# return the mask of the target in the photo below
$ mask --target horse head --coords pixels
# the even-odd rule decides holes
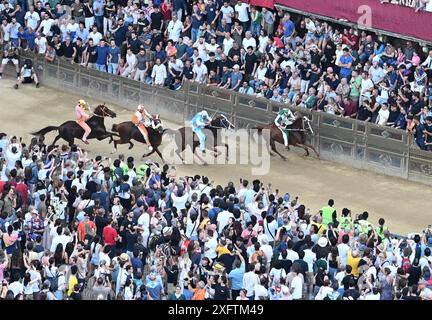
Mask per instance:
[[[116,113],[108,108],[105,104],[103,104],[97,106],[94,112],[94,114],[100,117],[109,117],[114,118],[116,117]]]
[[[300,119],[302,119],[303,130],[304,128],[306,132],[306,134],[309,130],[312,135],[314,134],[312,127],[310,123],[312,121],[306,116],[304,116]]]
[[[158,114],[154,115],[151,121],[151,125],[154,130],[158,131],[158,133],[162,134],[163,132],[163,127],[162,122]]]
[[[218,129],[235,129],[235,127],[228,119],[225,115],[221,114],[221,115],[217,117],[212,120],[210,126],[215,128]]]

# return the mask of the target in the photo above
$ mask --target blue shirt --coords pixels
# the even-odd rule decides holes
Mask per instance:
[[[240,79],[240,84],[243,78],[242,74],[239,72],[232,72],[231,75],[231,81],[230,86],[232,89],[237,85],[236,91],[238,90],[240,86],[239,87],[238,83]]]
[[[290,37],[293,33],[295,28],[294,23],[290,20],[289,20],[284,23],[284,37]]]
[[[191,125],[196,128],[204,128],[204,125],[201,124],[204,123],[204,120],[201,114],[197,114],[192,118],[191,123]]]
[[[192,18],[192,28],[194,29],[198,29],[203,23],[203,19],[199,20],[193,13]],[[201,15],[198,11],[197,15],[201,17]]]
[[[166,57],[167,57],[166,52],[161,50],[162,51],[156,52],[155,53],[155,61],[158,57],[160,59],[162,63],[165,61]]]
[[[114,47],[116,48],[109,47],[108,53],[112,56],[111,61],[111,63],[116,64],[117,64],[119,59],[120,50],[118,47]]]
[[[82,31],[79,29],[78,29],[75,34],[74,40],[75,42],[78,37],[81,38],[82,42],[85,43],[89,35],[89,31],[87,29],[83,29],[83,31]]]
[[[98,46],[96,50],[97,52],[97,57],[96,64],[103,65],[106,63],[108,55],[109,49],[109,48],[105,46],[103,47]]]
[[[33,50],[35,45],[36,34],[34,31],[31,35],[28,31],[25,31],[24,34],[24,38],[28,41],[29,47],[32,51]]]
[[[352,69],[353,68],[349,68],[341,67],[340,72],[341,77],[346,77],[351,75]],[[340,58],[340,63],[345,64],[347,64],[352,63],[353,59],[351,55],[347,56],[342,55]]]
[[[95,2],[94,0],[93,6],[94,16],[103,16],[104,14],[104,5],[103,7],[104,1],[102,0],[96,0]]]
[[[241,290],[243,287],[243,278],[245,271],[245,264],[246,263],[242,262],[240,268],[233,269],[228,275],[228,278],[231,279],[232,283],[232,290]]]

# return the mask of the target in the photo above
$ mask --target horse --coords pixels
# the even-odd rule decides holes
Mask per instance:
[[[96,107],[95,111],[92,114],[87,123],[91,129],[91,132],[87,139],[96,139],[100,141],[109,137],[110,137],[110,143],[113,139],[113,135],[117,136],[117,134],[111,133],[106,130],[104,123],[104,118],[107,117],[116,118],[116,113],[111,110],[103,104]],[[84,129],[76,123],[76,121],[71,120],[65,122],[59,126],[49,126],[42,129],[36,132],[32,133],[32,135],[37,136],[43,136],[48,133],[52,131],[57,130],[58,134],[55,138],[52,144],[53,145],[61,138],[68,142],[71,147],[74,143],[74,138],[81,139],[84,134]]]
[[[227,143],[220,144],[222,140],[221,137],[221,129],[233,129],[236,127],[223,115],[221,115],[211,120],[210,124],[206,125],[203,130],[203,132],[206,136],[206,149],[209,139],[209,137],[213,139],[213,150],[216,154],[216,146],[224,146],[226,149],[226,157],[228,160],[229,147]],[[193,154],[195,154],[195,149],[201,145],[197,136],[193,131],[191,127],[183,127],[177,130],[167,129],[167,132],[175,135],[175,141],[177,148],[175,152],[179,156],[182,161],[184,161],[181,155],[187,146],[191,147]],[[186,137],[193,137],[193,139],[186,139]],[[217,157],[218,153],[213,156]],[[197,155],[201,160],[201,158]]]
[[[134,145],[131,141],[132,139],[145,144],[146,143],[143,136],[140,131],[132,121],[126,121],[112,126],[112,131],[118,133],[120,139],[116,140],[113,140],[115,152],[118,144],[124,144],[129,143],[129,149],[132,149]],[[151,125],[147,127],[148,135],[151,144],[154,149],[150,152],[142,156],[147,157],[156,152],[163,161],[164,160],[160,151],[158,148],[162,142],[162,136],[164,132],[161,119],[156,114],[151,121]]]
[[[288,144],[294,146],[303,148],[306,152],[305,156],[309,156],[309,148],[314,151],[317,157],[319,158],[319,155],[315,148],[310,144],[306,142],[307,138],[307,133],[310,132],[313,136],[313,131],[310,124],[310,120],[305,116],[295,119],[292,125],[288,126],[289,134]],[[262,135],[262,131],[265,129],[270,129],[270,145],[272,150],[277,154],[284,160],[287,158],[277,151],[275,144],[276,141],[281,144],[285,144],[281,130],[273,123],[269,124],[255,127],[258,131],[258,135]]]

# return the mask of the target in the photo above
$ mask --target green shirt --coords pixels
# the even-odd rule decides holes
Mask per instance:
[[[362,79],[362,78],[359,74],[356,79],[352,78],[350,82],[351,89],[350,94],[351,97],[359,97],[360,95],[360,90]],[[357,84],[358,88],[356,86]]]
[[[306,100],[305,102],[305,106],[309,109],[310,109],[314,108],[317,100],[317,98],[314,94],[313,96],[309,96]]]
[[[260,25],[262,20],[262,14],[259,10],[255,16],[256,17],[252,19],[253,24],[258,25]]]

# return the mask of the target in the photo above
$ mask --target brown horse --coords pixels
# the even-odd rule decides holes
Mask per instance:
[[[104,123],[104,118],[107,117],[116,118],[116,113],[111,110],[103,104],[96,107],[90,118],[87,122],[87,125],[91,128],[91,132],[87,139],[96,139],[100,141],[109,137],[111,141],[116,134],[111,133],[106,130]],[[61,138],[68,142],[71,147],[74,143],[75,138],[81,139],[84,133],[84,129],[76,123],[77,122],[72,120],[65,122],[59,126],[49,126],[42,129],[36,132],[32,133],[32,135],[39,136],[43,136],[48,133],[55,130],[58,131],[58,135],[55,138],[52,144],[53,145]]]
[[[206,137],[206,149],[210,146],[211,150],[215,152],[215,157],[217,157],[216,148],[218,146],[224,146],[226,149],[226,157],[228,158],[229,147],[226,143],[221,144],[221,129],[234,129],[234,125],[228,120],[226,116],[220,115],[212,120],[202,131]],[[177,148],[175,151],[182,161],[184,160],[181,154],[186,148],[188,145],[195,155],[195,150],[200,144],[198,137],[193,131],[191,127],[183,127],[177,130],[167,129],[167,132],[175,135],[175,140]],[[205,161],[196,154],[197,157],[205,163]]]
[[[310,144],[306,142],[307,140],[307,134],[309,131],[312,135],[314,133],[310,124],[310,120],[306,116],[296,119],[292,125],[288,126],[289,134],[288,144],[294,146],[298,147],[303,148],[306,152],[305,156],[309,156],[309,148],[314,151],[317,157],[319,158],[319,155],[315,148]],[[270,146],[272,150],[277,154],[284,160],[287,158],[277,151],[275,141],[281,144],[285,144],[281,130],[273,123],[261,126],[253,128],[258,130],[258,135],[262,135],[262,131],[266,129],[270,130]]]
[[[117,151],[117,145],[129,143],[129,150],[135,145],[131,141],[132,139],[145,144],[146,143],[143,136],[139,130],[132,121],[126,121],[112,126],[112,131],[117,132],[121,138],[117,140],[113,140],[114,146],[115,151]],[[143,158],[149,156],[155,152],[159,155],[164,162],[164,160],[160,151],[158,148],[162,142],[162,136],[164,131],[161,120],[158,115],[155,115],[151,121],[151,125],[147,127],[148,134],[150,142],[153,148],[151,152],[143,155]]]

